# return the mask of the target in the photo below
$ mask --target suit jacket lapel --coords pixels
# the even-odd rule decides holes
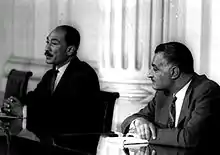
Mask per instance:
[[[184,98],[180,114],[178,121],[178,125],[177,125],[178,127],[181,122],[182,121],[183,121],[187,114],[188,108],[189,110],[190,99],[190,95],[192,91],[192,87],[189,87]]]
[[[191,96],[193,92],[193,89],[197,83],[198,74],[194,73],[196,74],[192,77],[192,80],[186,92],[183,102],[180,114],[178,121],[178,127],[179,125],[182,121],[183,121],[186,116],[191,103]]]
[[[79,64],[80,60],[76,57],[72,59],[70,63],[67,67],[60,80],[56,88],[57,89],[55,89],[53,94],[55,94],[58,90],[59,92],[60,87],[65,86],[67,86],[62,83],[64,83],[70,81],[66,79],[68,79],[70,74],[72,74],[72,73],[75,67],[76,68],[77,68]]]

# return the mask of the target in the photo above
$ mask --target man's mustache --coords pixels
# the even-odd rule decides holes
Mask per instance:
[[[47,56],[52,57],[54,55],[52,54],[47,50],[48,51],[45,51],[44,55]]]

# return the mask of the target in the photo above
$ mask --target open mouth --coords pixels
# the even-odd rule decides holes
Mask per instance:
[[[53,57],[53,53],[52,55],[49,51],[47,51],[43,54],[47,57],[45,58],[49,58]]]

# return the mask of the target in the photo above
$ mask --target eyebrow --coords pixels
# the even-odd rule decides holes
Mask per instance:
[[[60,43],[60,40],[56,39],[57,38],[52,38],[51,41],[56,41]],[[46,40],[50,40],[49,37],[46,37]]]

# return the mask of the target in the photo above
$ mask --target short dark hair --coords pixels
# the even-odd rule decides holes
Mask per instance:
[[[67,25],[61,25],[59,26],[58,26],[54,29],[57,30],[61,30],[65,32],[65,40],[67,44],[67,46],[74,45],[76,49],[77,50],[79,46],[80,42],[80,36],[79,31],[75,28],[71,26]]]
[[[183,44],[179,42],[170,42],[166,43],[163,43],[157,46],[155,50],[155,54],[158,53],[162,53],[164,54],[164,58],[170,63],[177,65],[180,69],[180,71],[185,73],[189,73],[189,74],[194,72],[194,62],[193,57],[190,50]]]

